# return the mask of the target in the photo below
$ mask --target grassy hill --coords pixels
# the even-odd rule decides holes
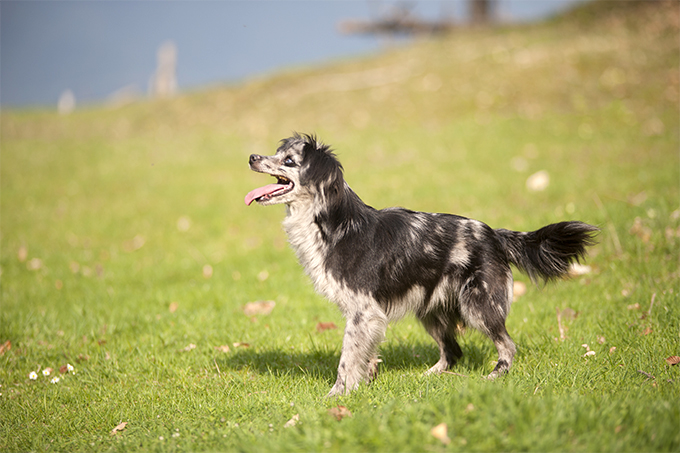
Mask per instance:
[[[88,107],[67,116],[41,110],[3,111],[0,117],[0,242],[1,246],[0,357],[0,449],[4,451],[55,450],[422,451],[602,451],[677,451],[680,446],[680,369],[665,360],[679,354],[680,150],[680,13],[677,2],[602,2],[591,3],[545,23],[489,29],[462,29],[441,40],[421,40],[371,56],[310,68],[296,68],[237,85],[184,94],[169,100],[139,102],[116,108]],[[513,305],[507,328],[520,348],[510,375],[493,383],[482,380],[496,358],[492,343],[474,331],[461,339],[465,356],[452,374],[425,377],[422,373],[438,359],[436,345],[412,317],[390,327],[381,349],[380,378],[340,401],[323,399],[335,378],[344,322],[337,309],[315,294],[279,228],[285,209],[244,206],[243,195],[268,179],[247,170],[250,153],[270,154],[291,131],[314,132],[337,151],[351,186],[369,205],[454,213],[483,220],[494,228],[530,230],[558,220],[577,219],[601,226],[600,244],[589,255],[590,272],[540,290],[516,273],[529,288]],[[270,314],[244,314],[246,303],[267,300],[277,303]],[[527,189],[527,179],[540,170],[549,174],[549,185],[539,192]],[[429,430],[446,422],[449,442],[441,442]],[[353,415],[338,421],[327,410],[344,405]],[[332,323],[338,328],[320,331],[318,323]],[[128,425],[114,436],[110,432],[123,421]],[[76,373],[58,371],[68,363]],[[283,426],[297,414],[296,426]]]

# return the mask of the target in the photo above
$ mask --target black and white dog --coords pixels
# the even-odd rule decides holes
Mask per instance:
[[[534,280],[548,280],[567,275],[570,264],[583,258],[587,247],[593,245],[597,227],[575,221],[552,224],[533,232],[519,232],[491,228],[482,222],[454,215],[416,212],[400,208],[377,210],[363,203],[344,180],[342,167],[332,151],[313,136],[297,134],[283,141],[274,156],[250,155],[251,170],[275,176],[277,183],[250,191],[244,201],[248,205],[255,201],[262,205],[286,203],[287,213],[283,226],[300,262],[313,281],[317,291],[336,303],[347,320],[336,382],[328,396],[347,394],[362,383],[370,381],[377,373],[377,349],[384,336],[388,322],[399,319],[408,313],[414,313],[439,346],[440,359],[427,373],[439,373],[451,367],[463,355],[455,336],[459,324],[474,327],[488,336],[494,343],[498,352],[498,363],[488,378],[495,378],[510,369],[516,348],[504,325],[513,299],[513,280],[510,263],[525,272]]]

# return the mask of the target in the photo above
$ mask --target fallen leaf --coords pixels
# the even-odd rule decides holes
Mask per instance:
[[[572,276],[578,276],[590,274],[592,270],[591,266],[578,263],[572,263],[569,269],[569,275]]]
[[[179,305],[178,302],[171,302],[169,306],[169,309],[170,313],[173,313],[177,311]]]
[[[634,206],[640,206],[648,198],[646,193],[643,189],[643,191],[637,194],[631,195],[629,195],[627,200],[629,204],[633,205]]]
[[[572,320],[577,318],[579,314],[572,309],[568,307],[564,309],[563,309],[560,314],[562,319],[565,320]]]
[[[548,186],[550,182],[550,177],[548,171],[542,170],[535,173],[528,177],[526,181],[526,186],[529,191],[536,192],[545,190]]]
[[[62,365],[59,369],[60,374],[64,374],[68,372],[68,366],[66,365]]]
[[[350,411],[344,406],[339,406],[329,409],[329,414],[335,417],[338,421],[346,417],[351,417],[352,415]]]
[[[128,423],[126,422],[122,422],[112,429],[111,434],[112,436],[117,434],[118,432],[122,432],[126,427]]]
[[[293,417],[284,424],[284,428],[287,428],[295,426],[299,420],[299,414],[294,414]]]
[[[27,247],[22,245],[23,246],[20,246],[17,253],[17,257],[20,262],[25,262],[28,257],[28,251]]]
[[[647,327],[643,333],[641,334],[644,335],[648,335],[652,333],[654,331],[650,328],[652,327]]]
[[[603,336],[597,336],[597,340],[599,344],[604,344],[606,341],[605,337]]]
[[[233,342],[233,347],[236,348],[242,347],[245,348],[251,347],[249,343],[235,342],[234,344]]]
[[[189,217],[185,216],[181,216],[177,221],[177,229],[182,232],[184,232],[188,231],[191,227],[191,220]]]
[[[617,348],[614,346],[612,346],[609,350],[609,354],[613,354],[616,350]]]
[[[594,351],[587,351],[583,356],[584,357],[593,356],[597,353]]]
[[[181,352],[188,352],[196,348],[197,347],[195,344],[191,343],[184,348],[179,351]]]
[[[514,281],[513,286],[513,301],[515,301],[520,297],[526,294],[527,288],[525,283],[520,281]]]
[[[316,330],[320,333],[324,331],[329,330],[337,329],[337,326],[332,322],[325,323],[319,322],[316,326]]]
[[[12,341],[8,340],[1,345],[0,346],[0,355],[5,355],[3,354],[11,349],[11,342]]]
[[[442,423],[431,429],[430,434],[445,444],[449,444],[451,441],[447,434],[448,429],[446,423]]]
[[[629,233],[636,236],[641,239],[645,244],[651,239],[652,231],[648,226],[644,225],[642,220],[640,217],[636,217],[633,224],[630,229]]]
[[[665,360],[670,366],[676,365],[680,363],[680,357],[678,356],[671,356],[665,359]]]
[[[140,249],[144,246],[145,242],[145,238],[140,235],[136,235],[133,239],[123,242],[123,250],[128,253],[133,252]]]
[[[274,301],[268,300],[270,301],[260,301],[247,303],[243,308],[244,313],[248,316],[259,315],[257,314],[266,315],[270,314],[273,309],[276,305]]]
[[[220,345],[222,346],[218,346],[214,347],[214,349],[221,352],[226,353],[230,352],[230,349],[228,345]]]
[[[39,258],[34,258],[30,260],[29,260],[26,266],[28,270],[35,271],[39,270],[43,267],[43,263],[41,259]]]

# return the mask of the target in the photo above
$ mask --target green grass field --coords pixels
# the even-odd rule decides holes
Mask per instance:
[[[1,112],[0,451],[680,451],[680,367],[665,360],[680,355],[680,136],[680,10],[677,2],[600,2],[538,25],[462,30],[443,40],[423,40],[379,54],[313,68],[297,68],[239,85],[186,94],[171,100],[139,102],[118,108],[88,107],[64,117],[43,109]],[[531,230],[558,220],[578,219],[600,226],[601,234],[589,257],[590,272],[539,290],[520,274],[515,275],[528,289],[513,305],[507,326],[519,348],[511,374],[491,383],[481,378],[493,369],[496,352],[490,340],[471,330],[461,338],[464,357],[451,374],[422,375],[439,358],[436,346],[413,317],[390,326],[380,350],[382,361],[378,380],[337,401],[323,399],[335,379],[344,323],[337,308],[317,295],[288,247],[282,229],[283,207],[244,206],[243,195],[269,178],[248,171],[247,160],[250,153],[269,154],[292,131],[315,132],[338,151],[350,185],[369,205],[454,213],[479,219],[496,228]],[[529,192],[524,182],[541,169],[551,176],[546,190]],[[245,314],[247,302],[275,301],[272,313]],[[341,405],[352,414],[339,420],[328,411]],[[338,328],[319,331],[319,323],[334,323]]]

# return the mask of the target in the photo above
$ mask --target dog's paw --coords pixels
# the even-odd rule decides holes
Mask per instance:
[[[378,376],[379,372],[378,365],[383,361],[377,357],[375,357],[369,361],[368,366],[368,375],[367,382],[371,382],[372,381]]]
[[[487,380],[494,380],[501,376],[506,375],[509,371],[509,367],[506,361],[499,361],[499,362],[494,369],[489,375],[484,378]]]
[[[336,398],[342,396],[349,393],[349,391],[345,388],[344,384],[342,384],[336,383],[332,388],[328,394],[326,396],[327,399]]]
[[[440,374],[444,371],[448,369],[449,367],[448,363],[445,362],[440,359],[438,362],[424,373],[426,375],[436,374]]]

